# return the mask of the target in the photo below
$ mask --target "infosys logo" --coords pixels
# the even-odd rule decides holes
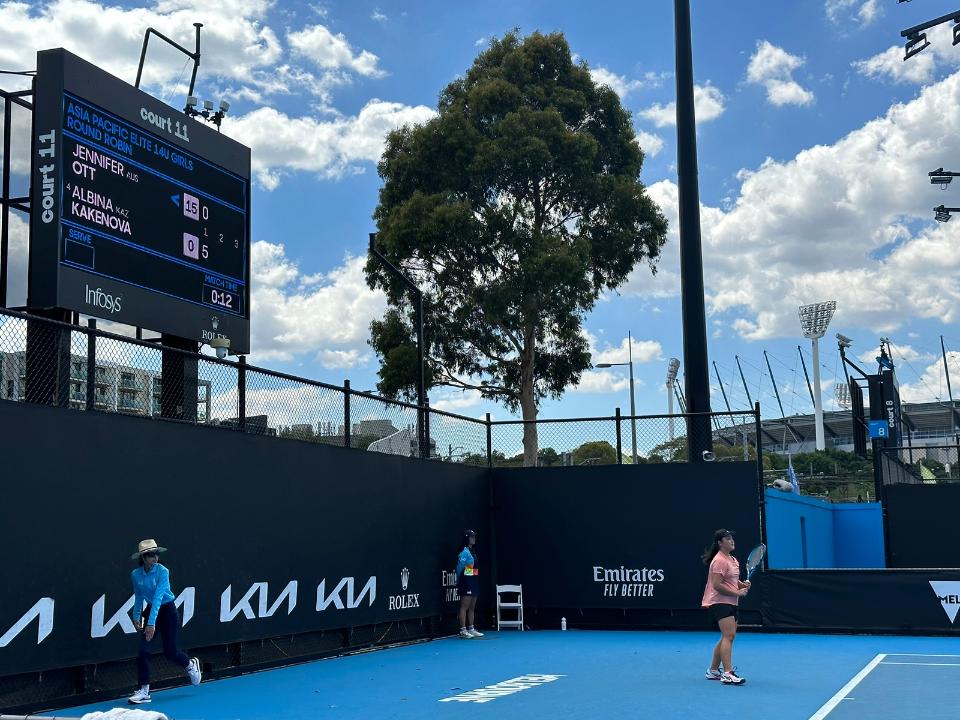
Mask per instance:
[[[100,288],[92,289],[86,284],[85,295],[85,302],[89,305],[105,310],[112,314],[121,311],[122,296],[118,295],[113,295],[105,292]]]

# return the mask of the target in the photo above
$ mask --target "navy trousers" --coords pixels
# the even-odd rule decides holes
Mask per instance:
[[[142,632],[138,662],[138,685],[144,685],[150,683],[150,657],[152,649],[156,647],[156,640],[158,636],[162,639],[163,653],[168,660],[186,669],[189,662],[188,656],[177,648],[177,633],[180,622],[179,614],[173,601],[169,601],[160,606],[156,622],[154,639],[150,642],[146,641]],[[144,623],[149,616],[150,607],[148,604],[143,614]]]

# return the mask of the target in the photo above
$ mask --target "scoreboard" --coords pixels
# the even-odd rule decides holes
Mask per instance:
[[[57,307],[203,342],[227,336],[235,353],[249,353],[250,181],[250,150],[62,49],[39,52],[34,101],[31,240],[28,303],[32,307]]]

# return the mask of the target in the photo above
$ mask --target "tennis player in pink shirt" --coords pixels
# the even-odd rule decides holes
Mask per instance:
[[[707,608],[713,621],[717,623],[721,632],[721,637],[714,649],[711,663],[705,677],[710,680],[720,680],[722,684],[742,685],[746,680],[736,674],[732,661],[732,648],[737,628],[739,599],[747,595],[751,583],[740,581],[739,563],[732,553],[735,548],[733,533],[725,528],[715,531],[712,544],[705,549],[702,559],[709,568],[701,605]],[[723,671],[719,670],[722,663]]]

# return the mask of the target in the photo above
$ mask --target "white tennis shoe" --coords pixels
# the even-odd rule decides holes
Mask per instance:
[[[128,703],[133,704],[142,704],[151,702],[151,698],[148,686],[138,688],[128,699]]]
[[[200,684],[202,678],[202,674],[198,658],[195,657],[190,659],[186,671],[189,677],[191,684],[195,686]]]
[[[460,630],[459,635],[460,639],[473,639],[474,637],[466,628]]]
[[[477,638],[484,637],[484,634],[475,629],[476,628],[470,627],[467,631],[473,638]]]
[[[723,684],[740,685],[745,684],[745,679],[737,675],[734,670],[723,673],[720,679]]]
[[[723,673],[719,670],[712,670],[708,669],[705,674],[705,678],[709,680],[721,680]]]

